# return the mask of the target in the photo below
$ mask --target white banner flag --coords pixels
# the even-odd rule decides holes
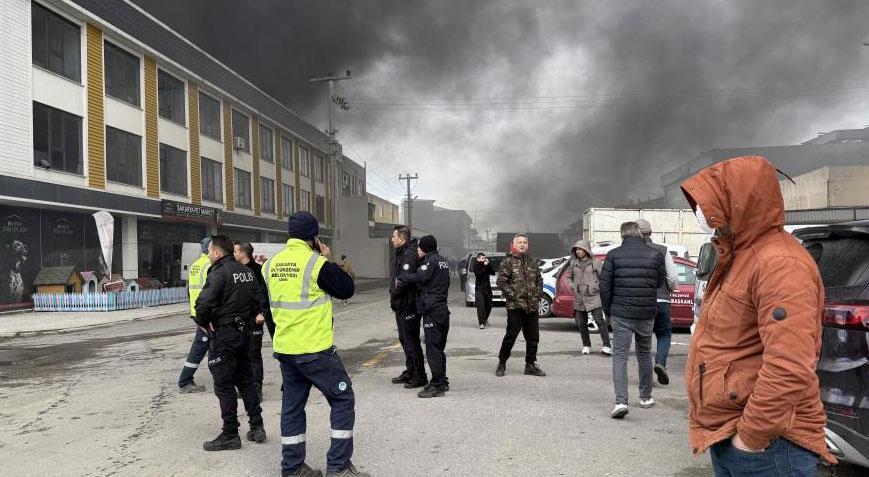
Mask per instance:
[[[100,211],[93,214],[95,220],[102,251],[102,255],[106,268],[103,272],[106,277],[111,278],[113,251],[114,221],[113,216],[108,212],[104,211]]]

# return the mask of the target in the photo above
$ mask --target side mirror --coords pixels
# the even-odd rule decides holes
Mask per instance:
[[[696,278],[703,280],[708,280],[711,276],[717,264],[717,252],[712,243],[706,243],[701,246],[697,263]]]

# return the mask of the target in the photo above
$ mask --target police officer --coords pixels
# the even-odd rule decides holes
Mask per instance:
[[[219,400],[224,429],[218,437],[203,444],[205,451],[240,449],[241,445],[238,433],[237,402],[236,387],[241,396],[248,416],[250,428],[246,439],[259,443],[266,440],[259,400],[254,388],[248,349],[254,319],[263,321],[266,304],[262,302],[262,293],[252,271],[232,258],[233,244],[227,236],[219,235],[212,237],[208,253],[212,265],[209,269],[205,285],[196,302],[196,323],[211,334],[208,365],[213,377],[215,392]]]
[[[405,355],[406,369],[398,376],[392,379],[393,384],[403,384],[409,389],[422,387],[429,383],[425,370],[425,361],[420,340],[421,315],[417,313],[416,294],[416,286],[405,283],[398,283],[397,278],[401,272],[416,272],[419,260],[417,253],[418,244],[416,240],[411,240],[410,229],[403,225],[397,225],[394,229],[391,240],[396,255],[394,260],[390,286],[390,305],[395,315],[399,338]]]
[[[419,239],[418,253],[421,263],[416,273],[404,272],[397,277],[400,283],[418,284],[417,299],[418,309],[423,317],[423,326],[425,335],[426,353],[432,378],[429,384],[417,394],[421,398],[441,397],[449,388],[449,381],[446,375],[446,361],[445,348],[449,329],[448,290],[450,281],[449,264],[438,252],[436,239],[430,234]]]
[[[265,315],[265,322],[255,321],[253,329],[251,333],[251,339],[249,349],[249,355],[254,385],[259,400],[262,404],[262,393],[264,373],[262,356],[263,326],[266,323],[272,337],[274,336],[274,325],[271,319],[270,311],[267,309]],[[248,242],[235,241],[233,254],[236,261],[250,269],[258,283],[261,291],[263,293],[262,298],[263,303],[268,303],[268,299],[266,294],[266,286],[262,274],[262,266],[253,259],[253,246]]]
[[[180,393],[205,392],[205,386],[196,384],[193,377],[208,350],[208,336],[202,328],[197,327],[188,355],[180,374],[178,384]],[[204,285],[207,272],[211,264],[208,255],[208,248],[211,238],[205,238],[200,242],[201,254],[188,270],[188,278],[187,282],[189,297],[191,319],[195,320],[196,314],[195,303]]]
[[[353,279],[337,265],[328,260],[330,248],[318,240],[318,221],[311,213],[297,212],[288,219],[289,239],[285,248],[265,263],[263,269],[276,328],[273,344],[274,355],[280,363],[283,381],[283,399],[281,415],[282,476],[322,477],[320,470],[314,470],[305,463],[306,420],[305,407],[312,385],[321,390],[331,407],[331,444],[327,456],[327,476],[369,476],[356,470],[352,463],[355,396],[350,379],[333,343],[332,297],[348,300],[354,293]]]

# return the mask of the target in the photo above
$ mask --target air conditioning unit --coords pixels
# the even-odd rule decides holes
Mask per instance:
[[[246,149],[246,143],[245,138],[241,137],[234,137],[233,145],[234,149],[238,150],[242,150]]]

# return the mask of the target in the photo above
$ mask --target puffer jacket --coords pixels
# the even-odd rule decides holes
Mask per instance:
[[[519,309],[529,313],[537,313],[540,297],[543,292],[543,282],[541,272],[534,259],[527,254],[521,254],[510,252],[502,261],[498,274],[497,285],[502,291],[506,300],[506,309],[511,310]]]
[[[573,245],[567,276],[571,289],[574,293],[574,311],[591,311],[601,307],[599,279],[602,265],[592,255],[589,242],[585,240],[579,240]],[[581,260],[576,257],[576,249],[582,249],[588,254],[587,258]]]
[[[824,288],[815,262],[794,237],[784,231],[784,205],[775,169],[764,157],[748,156],[733,159],[707,167],[681,185],[692,208],[700,207],[711,227],[725,230],[712,240],[720,259],[707,286],[700,318],[691,341],[685,379],[689,403],[690,442],[694,453],[698,455],[714,444],[738,434],[748,447],[761,450],[778,438],[784,438],[819,455],[831,464],[837,461],[826,448],[824,430],[826,418],[820,397],[816,369],[821,347],[821,317],[824,301]]]
[[[602,268],[600,279],[600,292],[603,311],[607,316],[625,319],[650,320],[655,318],[657,311],[657,290],[664,283],[666,276],[664,258],[662,253],[646,245],[643,239],[638,237],[628,237],[623,240],[622,245],[610,251],[607,255]]]

